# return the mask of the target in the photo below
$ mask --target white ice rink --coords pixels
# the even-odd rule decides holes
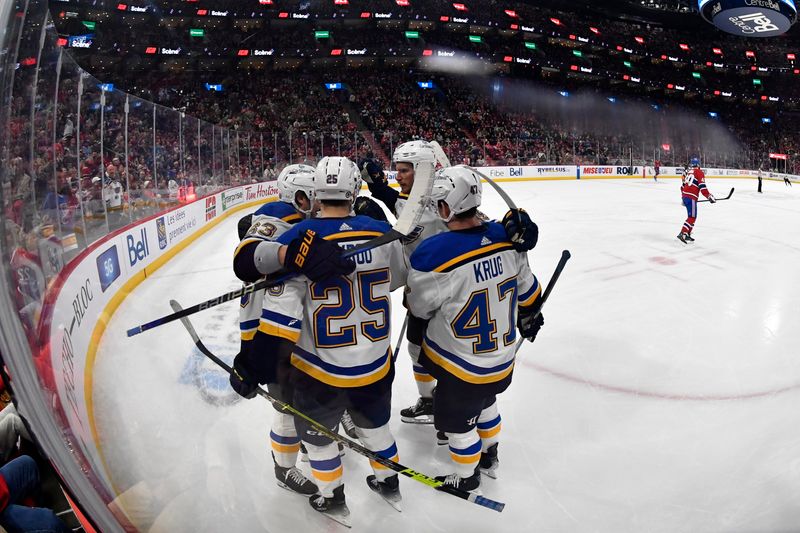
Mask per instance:
[[[483,495],[508,504],[500,515],[401,477],[403,512],[399,514],[367,488],[368,460],[349,451],[344,459],[346,493],[355,531],[388,533],[433,532],[731,532],[800,531],[800,282],[800,188],[766,180],[763,195],[750,180],[710,180],[709,189],[720,198],[736,187],[732,200],[700,205],[694,244],[684,245],[675,238],[685,218],[677,180],[630,179],[502,184],[519,205],[530,211],[540,227],[540,243],[530,256],[533,270],[546,285],[563,248],[573,255],[544,310],[545,323],[536,342],[521,349],[511,388],[498,399],[502,418],[499,480],[483,478]],[[113,316],[102,339],[94,371],[94,409],[102,449],[122,507],[141,531],[175,532],[346,531],[310,508],[307,499],[276,487],[267,436],[273,408],[260,398],[241,402],[226,389],[227,378],[199,354],[178,322],[127,339],[126,329],[170,312],[170,297],[187,306],[239,287],[230,269],[238,216],[220,224],[138,286]],[[403,464],[433,476],[451,471],[446,447],[437,447],[433,427],[402,424],[398,411],[418,398],[405,349],[398,360],[391,423]],[[237,304],[227,304],[191,317],[208,347],[230,360],[238,349]],[[499,218],[507,209],[491,189],[484,187],[484,212]],[[399,291],[395,293],[393,338],[397,338],[403,317]]]

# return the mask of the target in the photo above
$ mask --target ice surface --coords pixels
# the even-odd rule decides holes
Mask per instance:
[[[511,388],[499,400],[502,423],[499,480],[483,479],[483,494],[508,505],[501,515],[402,478],[403,514],[394,511],[367,487],[368,461],[350,451],[344,459],[346,491],[355,531],[407,532],[567,531],[571,532],[800,531],[800,363],[798,359],[800,287],[795,278],[800,259],[800,188],[788,189],[780,182],[765,181],[765,194],[757,194],[754,180],[710,180],[709,188],[720,198],[736,187],[732,201],[700,204],[694,244],[684,245],[675,238],[685,218],[677,182],[630,179],[502,184],[520,206],[527,208],[541,228],[540,243],[530,256],[534,272],[546,284],[563,248],[573,256],[545,308],[545,324],[536,342],[521,349]],[[218,225],[136,288],[113,316],[103,337],[94,371],[94,409],[104,457],[119,496],[115,503],[141,531],[234,532],[337,531],[345,529],[314,512],[305,499],[275,486],[268,437],[272,408],[263,400],[240,401],[225,388],[226,377],[198,354],[179,322],[127,339],[126,329],[169,312],[170,297],[187,306],[238,287],[230,269],[238,216]],[[431,475],[451,472],[446,447],[437,447],[433,427],[401,424],[398,411],[418,398],[408,359],[403,349],[395,382],[392,426],[403,464]],[[238,349],[237,304],[226,304],[193,316],[195,327],[211,350],[230,359]],[[506,208],[491,189],[484,187],[484,212],[500,218]],[[398,334],[403,317],[399,291],[395,295],[394,336]]]

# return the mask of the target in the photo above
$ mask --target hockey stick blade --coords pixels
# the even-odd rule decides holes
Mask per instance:
[[[420,164],[406,206],[394,226],[387,233],[349,249],[343,253],[343,257],[347,258],[355,256],[360,252],[380,246],[409,235],[415,228],[423,212],[427,206],[433,183],[433,164]],[[127,330],[127,337],[132,337],[154,328],[192,314],[242,297],[260,290],[278,285],[297,275],[290,272],[275,279],[267,279],[184,309],[179,313],[170,314]]]
[[[536,315],[537,317],[541,312],[542,308],[549,297],[555,285],[571,256],[570,252],[567,250],[563,250],[561,257],[547,286],[545,289],[539,309]],[[518,353],[523,344],[526,339],[522,337],[517,343],[515,351],[515,354]]]
[[[270,402],[277,408],[304,420],[319,433],[347,447],[355,452],[396,472],[426,485],[439,491],[444,492],[487,508],[500,512],[504,509],[505,504],[453,487],[444,485],[444,483],[424,474],[411,469],[389,459],[385,458],[366,448],[357,442],[336,433],[293,407],[289,404],[275,398],[262,388],[257,386],[256,393]],[[180,319],[199,351],[223,369],[229,374],[233,373],[232,368],[209,350],[199,337],[188,318],[184,316]],[[178,313],[184,311],[176,300],[170,300],[171,307]]]
[[[731,198],[734,192],[735,188],[731,188],[731,189],[726,197],[722,198],[717,198],[716,201],[722,201],[727,200]],[[698,203],[703,202],[710,202],[710,200],[706,199],[702,199],[704,200],[698,200]]]

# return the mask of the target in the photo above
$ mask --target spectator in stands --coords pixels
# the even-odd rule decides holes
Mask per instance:
[[[39,472],[35,461],[27,455],[21,455],[0,467],[0,524],[10,533],[34,532],[41,533],[66,533],[71,531],[56,515],[52,510],[44,508],[26,506],[21,503],[35,494],[39,489]]]

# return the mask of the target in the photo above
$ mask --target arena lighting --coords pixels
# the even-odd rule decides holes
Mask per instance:
[[[681,50],[687,51],[689,50],[689,46],[686,44],[681,43],[679,46]]]
[[[554,17],[550,17],[550,19],[549,20],[554,24],[558,26],[559,26],[562,24],[560,20]]]
[[[191,28],[190,27],[189,32],[190,37],[203,37],[204,35],[204,29]]]
[[[571,65],[570,68],[570,70],[574,71],[578,71],[578,66],[576,65]]]
[[[746,57],[750,58],[754,58],[755,57],[755,53],[753,51],[749,50],[748,49],[745,53]]]
[[[503,61],[506,62],[511,62],[513,61],[513,57],[511,56],[504,56]]]
[[[57,46],[63,47],[67,45],[68,44],[68,40],[66,38],[62,38],[60,36],[57,40]]]
[[[714,112],[708,112],[708,115],[712,118],[716,118],[718,117],[718,113]]]
[[[280,12],[278,16],[278,18],[284,19],[282,18],[288,18],[289,14],[288,12]]]
[[[316,30],[315,29],[314,34],[315,39],[327,39],[331,36],[328,30]]]
[[[239,49],[237,53],[237,56],[241,57],[245,57],[249,55],[249,50],[247,49]]]
[[[787,55],[787,59],[791,61],[793,61],[796,59],[796,55],[793,53],[788,53]]]
[[[767,100],[767,96],[765,95],[763,95],[759,98],[763,101],[766,101]]]
[[[420,88],[425,89],[433,89],[434,85],[432,81],[418,81],[417,83]]]
[[[668,89],[674,89],[674,84],[670,83],[667,86]]]
[[[753,85],[761,85],[762,83],[760,79],[756,78],[755,77],[752,81]]]
[[[762,117],[761,121],[766,124],[771,123],[771,118],[766,117]]]
[[[334,4],[337,5],[348,5],[350,1],[346,0],[334,0]]]
[[[342,53],[342,49],[332,49],[330,53],[331,56],[340,56]]]
[[[341,90],[343,85],[339,82],[334,82],[332,83],[325,83],[325,88],[329,90]]]
[[[452,4],[455,9],[461,11],[468,11],[468,9],[465,4],[459,3],[454,3]]]
[[[82,21],[82,23],[87,29],[91,30],[95,30],[96,28],[96,22],[92,21]]]
[[[360,17],[360,18],[364,19],[372,17],[370,12],[361,12]]]
[[[221,84],[213,84],[205,83],[204,85],[206,90],[209,91],[222,92],[223,90],[223,85]]]
[[[719,48],[716,47],[712,48],[713,53],[718,55],[722,55],[723,53],[723,51]]]
[[[640,36],[635,36],[634,39],[638,44],[644,44],[644,39]]]
[[[117,10],[124,11],[126,11],[128,6],[126,5],[128,4],[120,3],[117,6]]]
[[[481,36],[477,35],[469,35],[469,41],[473,43],[482,43],[483,41]]]
[[[612,103],[616,103],[616,98],[612,97],[607,97],[608,101]]]
[[[570,40],[576,40],[577,38],[578,37],[574,34],[570,34],[569,37]]]
[[[510,27],[511,30],[517,30],[519,29],[519,25],[517,24],[511,24]]]
[[[419,37],[419,32],[417,31],[405,31],[405,37],[409,39],[418,39]]]
[[[433,51],[430,49],[424,49],[422,55],[425,56],[431,56],[433,55]]]
[[[630,80],[630,76],[626,74],[624,76],[623,74],[623,79],[627,81]]]
[[[623,63],[625,67],[630,68],[632,68],[632,63],[629,61],[624,61]]]
[[[664,151],[670,151],[671,147],[671,145],[669,144],[662,144],[661,147]],[[659,108],[657,106],[653,106],[657,109]]]
[[[208,10],[206,9],[198,9],[197,11],[197,15],[200,16],[205,16],[208,14]]]
[[[582,52],[579,50],[573,50],[572,52],[574,56],[579,57],[579,58],[582,57]]]
[[[537,48],[537,47],[536,43],[526,41],[525,44],[524,42],[526,48],[529,49],[536,50]]]
[[[516,11],[507,9],[505,11],[504,9],[505,14],[513,18],[517,18],[518,15],[517,15]]]
[[[449,16],[440,16],[440,20],[441,22],[445,22],[449,21]]]
[[[405,7],[409,6],[410,4],[409,0],[396,0],[396,3],[398,6]]]
[[[273,0],[259,0],[259,4],[264,5],[273,5]]]
[[[794,0],[698,0],[699,10],[704,19],[721,30],[734,35],[750,37],[768,37],[780,35],[788,31],[797,19],[797,9]]]
[[[34,66],[36,63],[36,58],[32,57],[28,57],[20,61],[20,65],[25,66]]]
[[[696,79],[700,79],[701,78],[701,74],[698,72],[692,72],[692,76]]]
[[[571,94],[567,91],[559,91],[559,94],[564,97],[569,97],[569,94]]]
[[[145,54],[156,54],[157,50],[157,47],[146,47],[145,52]]]
[[[591,32],[597,35],[600,35],[600,32],[598,28],[594,27],[591,27],[589,28]]]

